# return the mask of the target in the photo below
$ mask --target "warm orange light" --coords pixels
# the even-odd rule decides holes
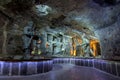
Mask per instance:
[[[76,43],[74,42],[74,38],[72,42],[72,47],[70,51],[71,56],[76,56]]]
[[[97,50],[97,44],[100,42],[97,40],[91,40],[90,43],[90,48],[92,49],[94,57],[95,56],[97,56],[98,55]]]
[[[76,56],[76,50],[72,50],[71,48],[70,52],[71,56]]]
[[[70,53],[72,56],[73,54],[73,50],[71,48]]]
[[[73,52],[73,56],[76,56],[76,48]]]
[[[46,43],[46,48],[48,48],[49,47],[49,43],[47,41]]]
[[[79,44],[82,44],[82,40],[81,39],[77,39]]]
[[[37,43],[40,44],[41,42],[41,40],[38,40]]]

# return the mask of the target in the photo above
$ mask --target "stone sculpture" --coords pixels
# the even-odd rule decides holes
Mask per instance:
[[[33,26],[33,22],[31,21],[29,22],[28,22],[27,26],[24,27],[23,35],[24,33],[23,37],[23,41],[24,45],[25,55],[29,55],[31,52],[31,43],[33,39],[34,34],[35,30],[34,32],[35,28]]]
[[[36,28],[32,25],[34,25],[32,21],[31,21],[29,22],[28,22],[27,26],[24,27],[24,29],[23,33],[24,33],[23,37],[24,47],[25,53],[25,57],[27,57],[31,54],[34,55],[39,54],[40,56],[41,52],[41,48],[40,50],[41,46],[40,47],[41,43],[41,39],[40,32],[36,30]]]

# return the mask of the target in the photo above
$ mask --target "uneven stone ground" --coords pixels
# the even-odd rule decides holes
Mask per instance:
[[[0,76],[0,80],[120,80],[120,78],[117,77],[101,71],[91,68],[84,67],[72,65],[73,64],[55,64],[52,71],[45,73],[36,75],[28,76],[16,76],[10,77],[4,76]]]

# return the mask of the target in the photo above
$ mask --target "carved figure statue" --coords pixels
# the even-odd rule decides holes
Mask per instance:
[[[23,41],[24,45],[25,55],[29,54],[28,55],[32,52],[31,51],[30,47],[33,37],[34,33],[33,22],[31,21],[29,22],[28,22],[27,26],[24,27],[23,35],[24,33],[23,37]]]

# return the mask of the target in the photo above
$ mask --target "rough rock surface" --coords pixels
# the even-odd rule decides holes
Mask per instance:
[[[28,21],[33,20],[36,26],[41,29],[41,27],[47,26],[58,27],[67,26],[80,32],[85,33],[88,35],[91,35],[96,37],[100,40],[100,44],[101,48],[102,56],[104,59],[115,59],[120,60],[120,37],[119,33],[120,29],[120,18],[119,20],[120,12],[120,6],[119,2],[111,0],[100,0],[103,2],[101,2],[98,0],[43,0],[43,4],[47,5],[52,8],[53,12],[52,11],[49,15],[42,17],[44,16],[38,16],[36,12],[34,12],[33,8],[35,4],[39,4],[39,0],[23,0],[19,2],[19,3],[19,6],[18,6],[14,7],[17,3],[14,2],[17,0],[1,0],[0,3],[0,27],[0,42],[1,40],[0,47],[0,53],[7,52],[5,53],[14,54],[19,54],[23,53],[23,51],[22,47],[23,43],[21,39],[22,33],[24,27]],[[6,21],[8,21],[8,24],[5,29],[4,27]],[[3,50],[4,43],[6,46],[6,51]],[[24,4],[21,2],[25,2],[23,1],[30,2]],[[7,34],[4,33],[4,31],[7,31]],[[7,35],[7,39],[5,41],[5,39]],[[22,7],[18,7],[20,6],[22,6]],[[32,7],[31,5],[32,3]]]

